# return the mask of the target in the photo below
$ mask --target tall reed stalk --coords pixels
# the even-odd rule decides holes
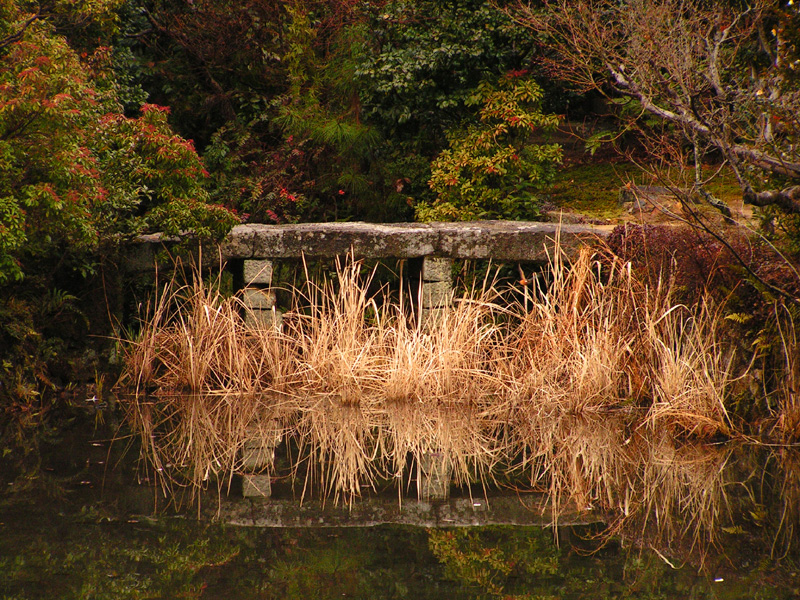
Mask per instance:
[[[776,303],[775,312],[775,323],[780,341],[780,350],[779,354],[783,359],[778,371],[779,375],[778,394],[778,415],[775,427],[777,433],[783,440],[792,441],[800,439],[800,335],[797,330],[796,321],[797,310],[789,307],[782,303]]]

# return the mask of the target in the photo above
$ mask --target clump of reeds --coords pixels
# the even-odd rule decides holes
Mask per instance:
[[[546,289],[537,290],[529,313],[524,316],[516,333],[516,359],[511,366],[517,391],[514,401],[530,410],[560,411],[579,413],[628,402],[638,403],[646,393],[646,377],[641,368],[641,334],[645,292],[622,263],[613,259],[602,261],[589,249],[585,247],[571,264],[566,264],[562,255],[555,254],[548,273],[550,281]]]
[[[296,440],[307,458],[308,477],[317,477],[324,492],[351,498],[380,480],[405,481],[409,458],[418,464],[427,453],[444,455],[457,483],[488,474],[496,453],[485,425],[479,418],[467,418],[499,395],[502,383],[492,372],[498,328],[490,317],[494,306],[483,292],[462,300],[425,324],[415,319],[383,295],[378,298],[368,296],[370,278],[359,277],[359,263],[352,263],[338,268],[338,283],[310,284],[304,295],[306,309],[299,307],[288,321],[287,336],[291,338],[296,352],[298,419],[296,423]]]
[[[642,519],[642,511],[652,514],[660,540],[674,539],[688,530],[698,537],[714,535],[721,492],[719,473],[710,468],[697,475],[704,463],[676,458],[670,464],[650,447],[649,437],[658,442],[665,435],[699,441],[730,429],[724,402],[728,376],[715,330],[716,316],[707,304],[692,308],[672,304],[671,282],[665,280],[652,289],[637,281],[628,266],[612,256],[583,249],[569,265],[557,254],[551,261],[548,286],[535,292],[531,307],[510,339],[516,353],[503,367],[511,387],[504,406],[505,464],[527,474],[532,487],[548,493],[555,518],[568,503],[579,509],[594,508],[627,523]],[[681,522],[682,529],[667,526]]]
[[[725,428],[727,418],[723,400],[728,378],[714,327],[716,317],[705,303],[694,309],[672,305],[669,282],[652,289],[637,282],[628,267],[613,256],[599,256],[584,248],[568,267],[557,256],[551,265],[551,284],[534,299],[532,310],[522,320],[514,342],[517,349],[510,378],[516,386],[513,403],[517,413],[564,412],[578,414],[592,411],[649,406],[652,422],[668,415],[690,433],[709,433],[696,427],[698,419],[712,430]]]
[[[361,277],[361,263],[351,261],[339,266],[336,281],[310,282],[295,294],[297,302],[282,326],[245,326],[245,306],[197,280],[192,286],[172,286],[158,297],[137,339],[128,345],[129,420],[142,438],[146,458],[158,471],[182,477],[196,487],[215,477],[221,483],[242,467],[241,451],[250,436],[290,440],[294,473],[304,476],[304,492],[351,500],[389,480],[404,489],[429,456],[438,456],[456,483],[490,482],[500,473],[506,479],[526,472],[530,488],[548,493],[556,515],[566,504],[612,513],[624,520],[647,510],[661,528],[666,515],[688,506],[696,514],[687,521],[699,536],[717,523],[710,503],[720,495],[711,474],[693,479],[681,467],[670,471],[662,465],[692,463],[648,451],[644,439],[666,434],[696,441],[729,429],[724,400],[728,376],[715,330],[716,314],[707,304],[692,308],[673,305],[669,280],[651,289],[637,281],[627,265],[610,255],[585,248],[569,264],[557,249],[548,272],[549,283],[534,290],[532,301],[524,305],[511,302],[492,284],[466,295],[422,322],[386,293],[370,294],[370,276]]]
[[[232,473],[240,468],[241,450],[248,436],[248,428],[265,427],[264,423],[278,423],[284,418],[285,400],[281,393],[292,374],[286,345],[279,341],[280,333],[275,329],[259,330],[256,336],[245,326],[237,299],[223,297],[216,286],[204,284],[198,276],[192,285],[178,285],[173,279],[151,305],[138,336],[127,344],[125,386],[132,397],[126,403],[128,421],[142,441],[142,451],[163,485],[190,482],[198,487],[213,478],[229,479]]]
[[[725,394],[729,381],[730,361],[726,362],[716,330],[719,319],[706,302],[693,309],[682,306],[660,306],[658,313],[650,313],[646,319],[645,340],[649,353],[649,376],[651,380],[651,399],[647,420],[654,429],[671,428],[676,432],[706,438],[719,433],[730,434],[730,422],[725,406]]]
[[[298,304],[286,321],[287,333],[293,344],[296,376],[296,396],[303,398],[315,398],[321,396],[340,404],[355,405],[372,400],[381,386],[384,343],[385,306],[368,294],[371,276],[360,278],[361,262],[352,261],[344,265],[337,263],[337,282],[325,281],[318,285],[309,280],[297,296]]]
[[[792,442],[800,439],[800,335],[797,330],[797,307],[789,307],[783,303],[776,303],[774,322],[780,349],[778,353],[781,359],[777,369],[779,380],[777,387],[778,403],[778,413],[774,431],[783,441]]]

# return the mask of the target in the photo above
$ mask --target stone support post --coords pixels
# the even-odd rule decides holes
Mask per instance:
[[[427,256],[423,258],[422,273],[422,294],[420,314],[423,324],[429,326],[436,323],[443,313],[452,306],[453,298],[452,273],[453,259]],[[425,452],[418,460],[417,469],[419,499],[426,501],[442,501],[448,499],[452,473],[446,453],[438,451]]]
[[[443,452],[425,452],[419,458],[417,464],[418,492],[420,501],[443,501],[449,498],[452,470],[447,455]]]
[[[452,277],[452,259],[427,256],[423,258],[422,273],[422,303],[420,309],[420,314],[423,324],[435,318],[452,305],[453,298]]]
[[[243,300],[247,310],[245,317],[246,322],[250,327],[269,326],[281,327],[282,315],[277,309],[275,292],[271,288],[273,272],[273,264],[271,260],[260,259],[262,260],[248,259],[243,261],[243,267],[244,281]]]

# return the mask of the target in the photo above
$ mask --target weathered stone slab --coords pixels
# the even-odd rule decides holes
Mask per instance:
[[[549,251],[551,256],[557,238],[560,238],[561,247],[568,252],[598,237],[606,237],[606,231],[590,225],[563,224],[531,222],[483,221],[464,223],[432,223],[431,227],[440,232],[436,255],[465,259],[486,259],[543,262],[547,261]]]
[[[220,246],[220,252],[226,259],[235,258],[250,258],[254,256],[255,230],[253,225],[238,225],[233,228],[227,237],[223,241]]]
[[[374,258],[390,257],[405,258],[419,257],[434,253],[437,235],[430,227],[423,224],[377,224],[358,222],[342,223],[316,223],[289,225],[264,225],[256,224],[237,226],[228,237],[233,239],[244,233],[247,227],[247,234],[252,236],[252,244],[249,256],[268,258],[289,258],[302,256],[329,257],[344,255],[352,250],[357,257]],[[239,258],[240,256],[232,254],[229,256]],[[239,248],[235,244],[230,249]]]
[[[272,499],[268,502],[250,502],[243,500],[218,503],[217,497],[206,503],[208,517],[220,522],[240,526],[273,527],[362,527],[386,524],[401,524],[426,527],[484,526],[489,525],[546,526],[553,525],[553,509],[544,496],[531,494],[514,494],[513,496],[458,498],[436,503],[406,499],[399,503],[396,497],[360,499],[352,504],[337,505],[331,501],[306,500],[302,504],[295,499]],[[568,526],[602,522],[602,515],[589,512],[564,511],[558,518],[558,525]]]
[[[268,259],[310,257],[334,257],[344,255],[352,250],[356,258],[414,258],[433,256],[461,259],[492,259],[500,261],[519,261],[544,262],[554,246],[556,238],[560,238],[562,249],[569,252],[594,239],[606,237],[610,229],[584,224],[565,224],[538,222],[482,221],[461,223],[417,223],[383,224],[357,222],[288,224],[281,225],[245,224],[234,227],[219,249],[222,260],[239,259]],[[156,234],[137,238],[138,246],[158,245],[168,241]],[[144,268],[150,255],[145,255],[135,263]],[[208,249],[203,256],[212,256],[217,260],[217,249]]]

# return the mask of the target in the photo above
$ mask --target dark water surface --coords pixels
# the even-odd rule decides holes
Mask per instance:
[[[217,598],[224,599],[365,598],[503,598],[574,599],[637,598],[645,599],[754,598],[762,599],[798,597],[793,574],[780,575],[757,563],[751,570],[700,572],[690,565],[675,570],[653,553],[624,550],[614,544],[588,556],[575,548],[590,546],[575,532],[557,548],[550,530],[506,527],[431,529],[403,526],[327,529],[258,529],[205,524],[185,519],[163,519],[152,521],[103,522],[90,512],[78,517],[18,509],[4,512],[0,532],[0,598]]]
[[[800,571],[795,550],[798,489],[794,455],[785,451],[709,449],[703,451],[729,453],[719,464],[745,476],[739,481],[726,478],[715,545],[660,548],[647,537],[629,531],[609,539],[602,524],[560,525],[557,529],[531,526],[429,527],[390,524],[366,527],[267,527],[237,526],[197,517],[197,513],[176,514],[167,510],[154,516],[151,503],[157,493],[129,463],[118,464],[103,437],[77,437],[47,458],[41,480],[27,490],[18,482],[0,497],[0,599],[51,599],[202,598],[239,599],[349,598],[476,599],[779,599],[800,597]]]

